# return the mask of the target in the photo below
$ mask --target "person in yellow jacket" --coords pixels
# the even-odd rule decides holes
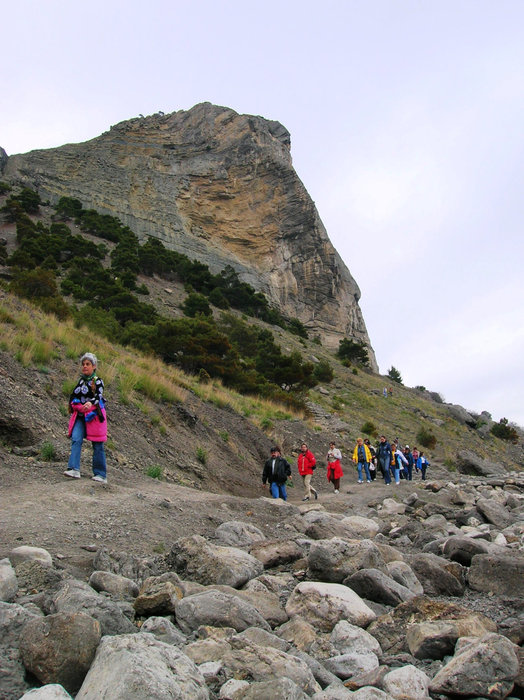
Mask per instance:
[[[372,458],[368,445],[364,444],[363,439],[359,437],[353,452],[353,462],[357,464],[358,474],[358,483],[363,483],[362,471],[363,467],[366,475],[367,482],[371,483],[369,468],[369,464]]]

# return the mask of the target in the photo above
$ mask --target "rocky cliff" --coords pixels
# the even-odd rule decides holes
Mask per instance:
[[[54,203],[62,196],[77,197],[85,207],[117,216],[142,239],[149,235],[161,239],[166,246],[207,263],[214,272],[232,264],[243,280],[262,292],[286,314],[300,319],[313,334],[319,334],[327,347],[338,347],[338,340],[346,336],[367,343],[373,368],[378,369],[359,305],[360,290],[329,239],[314,204],[292,166],[289,133],[280,123],[249,115],[239,115],[233,110],[204,103],[186,111],[135,118],[113,126],[109,131],[88,142],[3,158],[0,163],[4,178],[37,189],[42,197]]]

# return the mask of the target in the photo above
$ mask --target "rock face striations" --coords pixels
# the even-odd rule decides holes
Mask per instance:
[[[169,247],[208,264],[213,272],[231,264],[241,278],[266,295],[284,314],[299,318],[311,332],[319,334],[327,347],[336,347],[343,336],[362,341],[368,346],[372,367],[377,368],[359,304],[360,290],[330,241],[311,198],[292,167],[289,133],[280,123],[249,115],[240,115],[230,109],[202,103],[186,111],[135,118],[116,125],[92,141],[2,158],[0,164],[4,178],[33,188],[54,203],[62,196],[77,197],[85,207],[117,216],[142,239],[149,235],[160,239]]]

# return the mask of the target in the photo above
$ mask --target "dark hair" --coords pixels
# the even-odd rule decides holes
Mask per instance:
[[[271,447],[271,451],[270,449],[271,452],[277,451],[279,452],[281,451],[279,446],[276,445],[276,446]]]

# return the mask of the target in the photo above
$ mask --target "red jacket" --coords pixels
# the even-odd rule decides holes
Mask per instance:
[[[298,457],[298,463],[297,463],[299,474],[303,476],[313,473],[313,469],[316,464],[316,460],[313,454],[310,450],[307,450],[305,454],[301,452]]]

